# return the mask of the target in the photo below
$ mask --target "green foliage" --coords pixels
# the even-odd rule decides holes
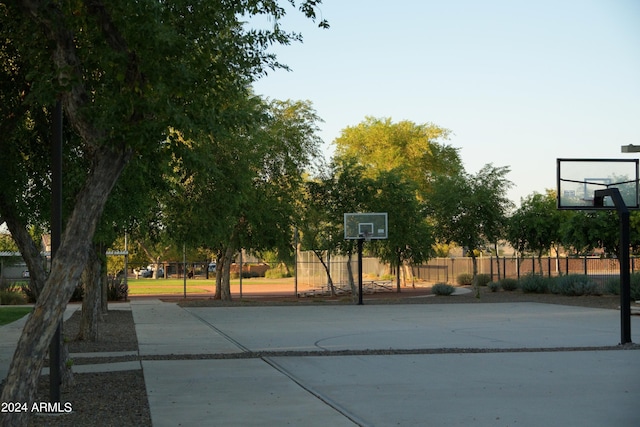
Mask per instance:
[[[460,273],[456,278],[456,283],[461,286],[468,286],[472,285],[473,281],[473,274],[469,273]]]
[[[444,283],[438,283],[434,285],[433,285],[431,289],[431,292],[435,295],[444,296],[448,296],[454,293],[455,291],[455,287],[451,285]]]
[[[540,256],[550,249],[552,245],[560,243],[561,239],[560,228],[563,220],[566,216],[566,212],[557,210],[555,192],[549,190],[544,194],[534,193],[523,200],[520,207],[511,215],[507,223],[507,240],[519,253],[532,252]]]
[[[0,305],[21,305],[26,304],[26,298],[23,292],[17,287],[11,286],[11,287],[0,290]]]
[[[575,274],[571,274],[547,279],[549,283],[549,291],[555,294],[558,294],[570,296],[595,295],[601,295],[598,284],[591,280],[588,276]]]
[[[503,232],[503,226],[507,213],[513,204],[507,197],[507,190],[513,185],[506,177],[510,169],[506,167],[495,167],[488,163],[476,175],[471,175],[465,172],[450,176],[442,175],[435,177],[428,199],[428,213],[436,225],[434,229],[439,242],[454,242],[461,246],[466,247],[472,253],[489,243],[496,241]]]
[[[431,255],[434,241],[431,227],[424,217],[424,205],[416,196],[418,189],[414,182],[406,179],[401,168],[388,171],[381,171],[374,181],[376,190],[369,206],[371,212],[387,212],[390,219],[388,226],[388,239],[379,241],[373,246],[375,255],[383,261],[394,267],[406,263],[418,264],[428,260]]]
[[[631,299],[635,301],[640,300],[640,273],[632,273],[630,276],[630,289]],[[605,283],[605,292],[611,294],[616,295],[620,294],[620,278],[614,278],[616,279],[611,279]]]
[[[510,278],[504,278],[500,280],[500,285],[503,290],[508,291],[514,291],[519,288],[518,287],[518,282],[516,279]]]
[[[520,279],[519,287],[521,288],[524,293],[535,293],[542,294],[548,292],[549,282],[546,278],[540,275],[530,274],[525,276]]]
[[[488,274],[478,274],[477,277],[477,282],[478,286],[487,286],[491,281],[491,276]]]
[[[431,123],[419,124],[406,120],[395,123],[389,118],[381,118],[367,117],[363,122],[355,126],[345,128],[335,141],[337,157],[356,159],[360,165],[367,166],[367,177],[374,178],[382,172],[401,168],[405,177],[414,183],[423,195],[429,192],[433,176],[455,174],[462,170],[462,163],[458,154],[458,149],[444,143],[448,139],[450,131]]]
[[[18,252],[19,250],[17,246],[12,238],[10,234],[8,234],[0,233],[0,251],[3,251]]]
[[[279,267],[269,269],[265,272],[264,277],[267,278],[275,279],[291,277],[291,273],[287,269],[282,266],[277,266]]]
[[[493,282],[489,282],[487,285],[491,292],[496,292],[500,290],[501,286],[500,282],[491,281]]]
[[[570,247],[578,254],[586,253],[596,248],[603,248],[606,253],[618,254],[619,246],[619,219],[616,211],[602,211],[596,212],[576,211],[571,213],[562,224],[561,230],[563,245]],[[635,245],[638,240],[638,234],[635,229],[631,229],[631,242]]]

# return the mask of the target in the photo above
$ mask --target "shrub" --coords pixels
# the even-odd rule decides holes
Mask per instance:
[[[595,295],[600,295],[601,293],[596,283],[587,276],[575,274],[570,274],[572,275],[559,276],[550,281],[549,289],[552,293],[570,296]]]
[[[630,287],[631,299],[636,301],[640,299],[640,273],[634,273],[630,275]],[[606,282],[605,287],[605,292],[615,295],[619,295],[620,291],[620,282],[619,278],[614,278]]]
[[[491,281],[491,276],[487,274],[478,274],[477,276],[477,280],[478,286],[487,286]]]
[[[630,287],[631,299],[636,301],[640,299],[640,273],[633,273],[632,275],[631,273]]]
[[[467,285],[471,285],[473,281],[473,275],[468,273],[462,273],[457,276],[456,281],[459,285],[463,286]]]
[[[489,282],[488,285],[487,285],[491,292],[495,292],[499,291],[501,287],[500,282],[493,282]]]
[[[434,295],[447,296],[451,295],[455,290],[455,288],[451,285],[444,283],[438,283],[434,285],[433,285],[431,290]]]
[[[275,269],[270,269],[265,272],[265,278],[277,279],[291,277],[291,274],[286,271],[286,269],[282,268],[273,268]]]
[[[108,285],[107,293],[107,297],[108,301],[117,301],[122,300],[126,301],[128,298],[128,286],[121,278],[110,275],[107,279],[107,287]]]
[[[15,289],[10,288],[8,289],[0,290],[0,304],[5,305],[22,305],[27,303],[26,298],[22,292]]]
[[[524,293],[538,293],[540,294],[548,292],[548,282],[543,276],[531,274],[520,279],[519,285]]]
[[[514,291],[519,288],[518,287],[518,281],[515,279],[509,278],[505,278],[500,280],[500,285],[504,291]]]

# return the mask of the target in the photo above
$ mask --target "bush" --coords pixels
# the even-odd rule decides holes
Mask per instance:
[[[524,293],[536,293],[540,294],[548,292],[548,280],[540,275],[530,274],[520,279],[519,285]]]
[[[128,298],[128,285],[119,277],[114,276],[110,275],[107,279],[107,297],[108,301],[118,301],[122,300],[126,301]]]
[[[462,273],[457,276],[456,281],[460,286],[467,286],[472,284],[473,280],[473,275],[468,273]]]
[[[434,295],[447,296],[451,295],[455,290],[455,288],[451,285],[443,283],[438,283],[434,285],[433,285],[431,290]]]
[[[491,292],[495,292],[499,291],[501,287],[500,282],[493,282],[489,282],[488,285],[487,285]]]
[[[570,275],[562,276],[557,277],[550,281],[549,289],[552,293],[570,296],[595,295],[602,295],[597,284],[587,276],[575,274]]]
[[[640,300],[640,273],[633,273],[632,275],[631,273],[630,287],[631,299],[635,301]]]
[[[291,274],[286,271],[286,269],[282,268],[273,268],[275,269],[270,269],[265,272],[265,278],[277,279],[291,277]]]
[[[478,286],[487,286],[491,281],[491,276],[487,274],[478,274],[477,276],[477,280]]]
[[[630,276],[630,287],[631,299],[635,301],[640,300],[640,273],[632,273]],[[606,282],[605,287],[605,292],[615,295],[619,295],[620,291],[620,282],[619,278],[610,279],[610,280]]]
[[[503,290],[508,291],[514,291],[519,288],[518,287],[518,281],[515,279],[509,278],[505,278],[500,280],[500,285]]]
[[[0,305],[22,305],[27,303],[26,298],[24,294],[19,290],[12,288],[7,288],[9,289],[0,290]]]

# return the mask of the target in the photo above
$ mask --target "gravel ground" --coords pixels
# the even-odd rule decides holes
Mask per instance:
[[[143,427],[152,426],[143,375],[141,370],[132,371],[86,374],[74,374],[75,386],[62,392],[62,402],[72,402],[73,413],[56,416],[37,415],[30,418],[29,426],[98,426]],[[466,303],[536,302],[611,309],[619,308],[619,296],[593,296],[569,297],[547,294],[524,294],[518,291],[492,293],[483,288],[479,300],[473,293],[447,297],[424,297],[429,291],[425,288],[404,288],[400,294],[381,293],[365,296],[365,304],[433,304]],[[64,325],[64,334],[69,342],[69,353],[135,351],[138,347],[132,315],[130,311],[111,310],[105,318],[105,322],[100,324],[101,341],[97,343],[73,341],[78,329],[79,314],[75,313]],[[294,305],[339,304],[352,304],[351,298],[342,296],[334,298],[326,297],[304,298],[268,297],[248,299],[241,301],[223,302],[210,299],[165,299],[178,302],[184,306],[245,306],[290,304]],[[154,357],[154,359],[194,359],[240,357],[249,358],[266,356],[259,353],[247,353],[239,355],[187,355]],[[115,362],[136,359],[138,357],[116,357],[118,358],[74,359],[74,364]],[[37,401],[48,401],[49,376],[43,376],[40,381]],[[460,348],[423,351],[425,353],[461,352]],[[391,354],[391,350],[367,351],[367,354]],[[293,355],[297,352],[283,352],[283,355]],[[636,349],[640,347],[634,344],[627,348]],[[541,351],[549,351],[553,349],[537,349]],[[339,352],[343,355],[352,352]]]

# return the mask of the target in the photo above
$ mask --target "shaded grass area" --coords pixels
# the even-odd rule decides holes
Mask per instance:
[[[0,309],[0,325],[4,325],[12,322],[21,318],[32,311],[32,307],[14,307],[2,306]]]

